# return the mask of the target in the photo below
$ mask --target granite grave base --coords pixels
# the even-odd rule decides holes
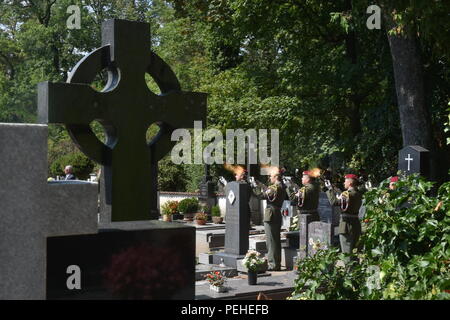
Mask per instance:
[[[101,225],[97,234],[47,237],[47,299],[194,299],[195,291],[195,229],[183,225],[157,221],[139,221],[135,222],[120,222]],[[80,279],[78,288],[73,286],[76,282],[74,268],[79,268]]]
[[[213,264],[217,264],[219,265],[223,263],[226,266],[234,268],[237,268],[237,261],[243,259],[245,256],[245,254],[241,255],[230,253],[222,252],[218,252],[220,253],[215,253],[213,256]]]

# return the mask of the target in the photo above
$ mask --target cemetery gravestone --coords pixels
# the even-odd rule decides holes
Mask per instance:
[[[255,192],[251,192],[249,203],[251,214],[251,222],[255,225],[263,225],[263,217],[261,207],[261,199],[258,198],[254,193]],[[259,164],[255,164],[249,163],[247,165],[247,170],[249,178],[251,176],[255,177],[255,179],[260,180],[260,168]]]
[[[212,177],[209,174],[209,165],[205,165],[205,174],[199,187],[199,197],[198,197],[200,204],[204,205],[207,207],[209,214],[210,208],[217,204],[216,203],[215,189],[215,185],[212,181]]]
[[[116,298],[135,299],[193,299],[195,292],[195,228],[156,221],[142,221],[108,222],[97,225],[98,185],[93,183],[69,182],[47,183],[47,125],[34,125],[0,124],[1,173],[5,179],[0,180],[0,201],[3,207],[1,211],[0,273],[2,277],[0,297],[6,299]],[[154,218],[155,180],[149,185],[147,178],[156,178],[157,162],[171,147],[170,132],[183,125],[193,125],[188,120],[202,120],[205,115],[205,95],[182,93],[174,74],[164,62],[147,48],[149,41],[148,24],[119,20],[110,20],[102,24],[103,46],[82,59],[71,74],[67,84],[40,83],[38,90],[39,119],[43,122],[64,122],[72,137],[83,152],[103,165],[107,203],[112,204],[112,220],[134,220]],[[108,87],[101,93],[95,92],[89,85],[97,73],[106,67],[110,73]],[[106,146],[97,140],[88,125],[93,119],[104,123],[107,133]],[[144,72],[153,76],[164,96],[156,96],[146,88]],[[162,130],[148,145],[145,140],[146,128],[155,120]],[[31,168],[29,172],[24,172],[24,168]]]
[[[311,215],[305,214],[299,216],[299,224],[300,228],[299,235],[300,239],[299,256],[300,260],[311,254],[311,248],[309,241],[312,236],[311,232],[313,232],[316,238],[324,240],[329,245],[334,245],[338,243],[337,232],[340,216],[339,207],[331,206],[325,192],[321,192],[319,196],[319,201],[318,210],[321,222],[314,221],[316,222],[311,221]],[[320,235],[323,230],[324,234]]]
[[[308,246],[308,255],[312,256],[320,249],[327,249],[331,245],[335,244],[334,237],[334,229],[332,224],[324,222],[316,222],[318,221],[309,223]]]
[[[301,259],[305,258],[308,254],[309,228],[310,224],[313,220],[313,215],[309,214],[299,214],[299,253],[298,255],[300,259]]]
[[[429,164],[430,151],[420,146],[412,145],[414,146],[407,146],[399,151],[399,156],[398,169],[408,175],[415,173],[417,173],[428,178],[429,174]]]
[[[48,129],[46,125],[28,124],[6,124],[0,124],[0,176],[0,202],[2,207],[0,211],[0,274],[1,278],[0,299],[45,299],[47,294],[46,282],[49,278],[46,274],[49,255],[46,249],[46,238],[54,236],[62,236],[92,234],[97,232],[97,184],[79,181],[59,181],[52,183],[47,183],[47,149]]]
[[[236,268],[237,267],[236,260],[244,257],[248,250],[249,246],[249,231],[248,192],[248,184],[241,182],[229,182],[225,188],[226,194],[226,214],[225,219],[226,223],[225,240],[225,251],[214,255],[213,260],[215,264],[220,264],[222,260],[225,265]]]
[[[335,206],[332,206],[329,201],[325,192],[320,192],[319,199],[318,211],[320,216],[321,221],[324,222],[332,224],[334,226],[338,226],[339,224],[339,214],[340,216],[339,208]]]
[[[104,166],[106,203],[111,204],[111,221],[124,221],[158,219],[157,196],[157,163],[176,144],[170,138],[174,128],[192,128],[194,121],[205,121],[206,109],[206,96],[202,93],[182,92],[176,77],[170,68],[155,54],[150,50],[150,40],[149,25],[144,23],[113,19],[102,23],[102,47],[94,51],[81,60],[70,74],[67,83],[40,83],[38,87],[38,111],[40,123],[61,123],[65,124],[72,138],[83,153]],[[108,69],[108,83],[102,92],[97,92],[90,86],[96,75],[104,69]],[[94,119],[104,125],[107,138],[105,144],[99,141],[93,133],[89,125]],[[161,91],[161,95],[156,95],[149,90],[145,82],[145,73],[151,74]],[[146,140],[146,131],[154,122],[160,127],[159,133],[148,144]]]

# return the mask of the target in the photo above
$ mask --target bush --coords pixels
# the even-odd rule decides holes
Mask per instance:
[[[450,299],[450,182],[443,184],[435,197],[429,195],[433,184],[416,175],[401,178],[395,190],[389,190],[387,180],[382,183],[379,188],[374,188],[365,194],[366,211],[365,232],[361,238],[361,253],[352,257],[339,253],[337,249],[321,250],[314,256],[300,261],[297,266],[300,273],[295,283],[294,299]],[[336,268],[339,262],[346,262],[344,268]]]
[[[353,260],[349,260],[349,254],[340,253],[338,248],[332,248],[328,249],[319,249],[314,256],[299,261],[297,265],[299,274],[295,282],[295,289],[291,299],[308,300],[323,300],[358,299],[360,296],[358,289],[364,286],[364,278],[361,274],[361,268],[357,268],[357,263]],[[347,265],[342,262],[347,260]]]
[[[186,190],[186,184],[187,178],[183,166],[172,163],[170,156],[167,156],[158,162],[158,189],[162,191],[169,191],[182,192]]]
[[[212,207],[211,210],[211,216],[221,217],[219,216],[221,216],[220,207],[217,205],[216,205]]]
[[[178,207],[179,212],[184,214],[195,213],[197,212],[199,204],[199,201],[195,198],[188,198],[180,201]]]
[[[202,212],[200,212],[196,214],[194,219],[197,220],[205,220],[205,222],[208,218],[207,214]]]
[[[93,161],[92,161],[80,152],[74,152],[60,157],[55,160],[50,166],[50,176],[61,176],[65,175],[64,170],[65,166],[72,165],[73,169],[73,173],[78,179],[83,180],[87,180],[95,165]]]
[[[171,215],[177,213],[178,203],[177,201],[168,201],[161,205],[161,214],[164,215]]]

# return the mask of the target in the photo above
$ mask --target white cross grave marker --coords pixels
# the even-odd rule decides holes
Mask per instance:
[[[406,170],[410,171],[410,162],[413,161],[413,157],[412,159],[409,153],[407,158],[404,159],[408,162],[408,169]]]

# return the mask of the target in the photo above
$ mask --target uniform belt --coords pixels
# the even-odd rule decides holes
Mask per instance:
[[[299,209],[300,214],[316,213],[318,213],[317,209],[313,210],[305,210]]]
[[[341,217],[346,218],[359,218],[357,214],[341,214]]]

